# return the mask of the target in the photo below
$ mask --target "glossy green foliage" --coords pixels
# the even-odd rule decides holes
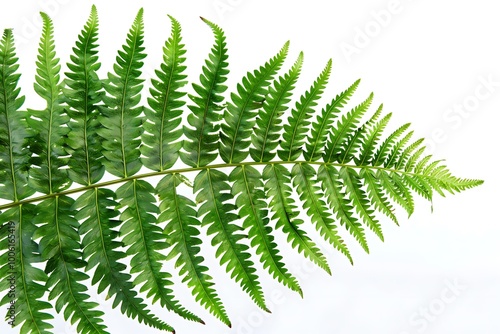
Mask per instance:
[[[165,314],[161,318],[149,310],[153,302],[190,321],[205,323],[197,314],[185,308],[176,296],[175,274],[190,289],[195,300],[223,323],[231,327],[231,321],[207,262],[209,243],[220,266],[261,309],[269,312],[261,275],[266,274],[301,296],[304,292],[294,276],[279,240],[287,239],[291,247],[331,275],[330,263],[318,244],[320,237],[353,262],[348,237],[358,242],[365,251],[369,251],[367,233],[373,233],[383,241],[383,224],[390,220],[397,222],[396,205],[412,214],[415,209],[414,193],[432,202],[433,194],[455,193],[480,185],[482,181],[453,177],[442,162],[424,154],[423,139],[414,139],[408,123],[386,134],[391,114],[384,115],[382,106],[370,114],[373,94],[353,108],[350,101],[359,85],[359,80],[318,108],[326,93],[333,64],[330,60],[306,92],[295,92],[305,56],[301,53],[288,65],[289,41],[265,63],[245,75],[231,91],[226,85],[229,72],[228,50],[223,29],[204,18],[215,39],[196,82],[188,85],[185,50],[180,23],[171,16],[171,34],[163,45],[163,56],[148,91],[144,90],[143,68],[147,60],[144,42],[145,28],[142,9],[138,12],[109,73],[103,76],[98,51],[99,19],[94,6],[62,71],[56,52],[53,21],[42,12],[43,27],[38,52],[34,90],[46,107],[40,110],[23,109],[24,98],[18,85],[20,74],[12,31],[6,29],[0,42],[0,266],[1,305],[10,304],[9,286],[11,277],[17,288],[15,322],[20,333],[51,333],[55,311],[76,326],[79,333],[109,333],[100,306],[90,292],[102,293],[126,316],[157,329],[174,332]],[[165,268],[166,261],[172,261],[173,271]]]

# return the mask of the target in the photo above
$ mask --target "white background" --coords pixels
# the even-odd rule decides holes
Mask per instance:
[[[383,334],[470,334],[500,334],[500,230],[498,215],[499,190],[498,161],[500,94],[500,21],[496,2],[489,0],[461,1],[400,0],[340,1],[266,1],[262,0],[174,1],[103,1],[38,0],[34,1],[3,1],[0,16],[0,28],[14,27],[16,33],[22,75],[21,84],[27,99],[25,106],[34,107],[41,103],[32,88],[36,51],[40,30],[38,11],[44,10],[54,19],[58,56],[66,63],[75,39],[87,18],[92,2],[97,5],[100,17],[101,78],[110,69],[117,50],[125,40],[125,35],[139,7],[145,8],[147,60],[145,77],[149,76],[161,60],[161,47],[171,31],[166,14],[171,14],[181,22],[186,45],[190,80],[195,80],[213,41],[211,33],[198,17],[203,16],[218,24],[226,31],[231,72],[229,86],[231,90],[246,72],[255,68],[275,54],[286,40],[291,40],[288,67],[302,49],[306,54],[298,92],[305,90],[321,71],[329,58],[333,58],[333,72],[327,95],[329,99],[359,78],[363,79],[354,99],[358,104],[373,90],[376,104],[383,103],[387,112],[393,112],[392,128],[409,121],[417,136],[426,138],[436,158],[445,158],[448,166],[458,176],[486,180],[481,187],[445,198],[435,197],[433,213],[428,202],[418,200],[415,214],[409,218],[399,210],[400,228],[388,221],[383,222],[386,241],[382,242],[370,234],[371,255],[366,255],[355,242],[347,237],[356,264],[352,266],[338,253],[327,254],[334,272],[331,277],[315,268],[281,242],[287,264],[300,280],[305,295],[302,299],[263,274],[262,279],[268,303],[274,314],[265,316],[211,258],[210,249],[206,257],[220,295],[233,322],[233,329],[227,328],[194,303],[187,288],[178,284],[175,289],[180,301],[207,321],[205,326],[189,322],[154,306],[155,313],[175,327],[179,334],[203,333],[246,334],[254,333]],[[159,333],[125,317],[100,296],[93,298],[101,303],[111,333]],[[55,333],[76,333],[57,316]],[[0,332],[14,333],[2,322]]]

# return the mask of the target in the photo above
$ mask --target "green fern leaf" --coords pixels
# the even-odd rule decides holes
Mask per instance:
[[[82,292],[86,290],[80,282],[87,279],[87,275],[77,270],[86,264],[80,260],[80,237],[77,231],[78,223],[74,218],[74,213],[71,209],[73,200],[66,196],[58,196],[39,203],[36,207],[38,213],[33,221],[38,227],[32,238],[37,239],[41,237],[39,245],[41,256],[47,262],[45,272],[49,274],[47,286],[51,291],[48,299],[56,299],[56,311],[60,312],[65,308],[64,316],[68,321],[71,316],[73,322],[77,320],[82,333],[97,332],[105,333],[101,317],[104,313],[92,310],[97,305],[86,300],[90,297]],[[44,29],[40,44],[37,66],[37,83],[34,90],[47,102],[47,109],[40,111],[31,110],[31,117],[29,121],[35,133],[31,145],[32,151],[39,156],[32,159],[32,163],[38,166],[31,175],[33,188],[43,193],[48,194],[65,189],[69,184],[66,171],[60,168],[65,164],[63,139],[68,130],[64,126],[69,120],[68,116],[63,114],[61,85],[59,81],[59,69],[58,60],[55,56],[53,36],[54,32],[52,22],[46,14],[41,13],[44,24]]]
[[[161,262],[167,259],[160,251],[168,247],[165,236],[156,224],[155,216],[158,212],[158,208],[154,205],[156,201],[152,194],[157,192],[148,182],[134,180],[122,186],[121,191],[117,191],[118,198],[124,198],[119,204],[126,209],[121,218],[124,222],[121,229],[121,235],[129,234],[123,240],[129,247],[127,253],[132,256],[131,271],[140,273],[134,281],[134,285],[144,284],[140,292],[147,292],[149,297],[153,297],[153,302],[159,301],[161,305],[187,319],[203,323],[199,317],[188,311],[175,300],[172,289],[167,288],[173,284],[170,280],[171,275],[161,271]],[[181,121],[180,117],[184,103],[181,99],[186,93],[179,91],[186,83],[183,64],[185,51],[184,46],[181,42],[181,28],[178,21],[169,16],[172,23],[171,34],[163,49],[163,62],[156,72],[158,79],[152,79],[153,86],[150,90],[151,97],[147,100],[151,109],[144,108],[146,119],[142,136],[143,141],[146,145],[141,147],[144,165],[150,169],[160,171],[170,168],[176,161],[182,144],[179,140],[183,130],[179,127]]]
[[[282,228],[283,232],[287,235],[287,239],[290,244],[317,265],[331,275],[331,271],[325,257],[314,243],[300,227],[305,222],[298,218],[299,212],[291,198],[292,190],[289,186],[291,182],[290,173],[283,165],[272,164],[265,167],[263,177],[265,181],[266,196],[270,199],[270,207],[274,214],[271,219],[276,219],[276,229]]]
[[[359,86],[360,80],[356,80],[351,86],[341,93],[336,96],[326,107],[324,107],[317,119],[312,125],[312,130],[311,135],[308,139],[308,141],[304,155],[305,160],[310,161],[316,161],[321,158],[323,147],[327,140],[328,134],[328,130],[332,127],[334,120],[337,115],[349,100]]]
[[[353,204],[354,209],[359,215],[364,223],[383,241],[384,239],[381,225],[377,218],[375,217],[373,208],[371,209],[369,198],[363,188],[363,183],[360,177],[354,169],[342,167],[339,173],[347,190],[348,195]]]
[[[59,73],[60,69],[59,60],[55,55],[54,34],[54,29],[52,21],[45,13],[41,13],[43,24],[43,30],[38,52],[36,82],[34,86],[35,90],[46,102],[46,108],[42,110],[36,110],[28,109],[29,116],[26,121],[33,130],[34,134],[30,141],[30,149],[34,155],[30,162],[39,168],[32,168],[30,172],[29,184],[34,190],[46,194],[50,194],[67,189],[71,184],[66,170],[62,168],[67,162],[66,153],[64,149],[64,138],[68,132],[68,127],[64,126],[69,122],[69,117],[64,113],[62,87]]]
[[[385,116],[368,130],[365,136],[364,140],[361,144],[359,155],[360,156],[353,158],[357,166],[364,166],[369,163],[371,159],[375,152],[376,147],[381,138],[383,132],[391,118],[392,114],[390,113]],[[380,105],[378,110],[382,112],[383,105]]]
[[[415,152],[415,153],[410,156],[404,165],[404,169],[406,173],[407,172],[411,171],[415,168],[417,163],[426,149],[426,147],[424,146],[420,148]]]
[[[399,158],[400,155],[404,152],[403,149],[407,144],[413,135],[413,131],[410,131],[392,147],[391,151],[388,155],[387,159],[383,162],[384,167],[389,168],[393,167],[396,163]]]
[[[193,294],[198,302],[205,307],[225,324],[231,326],[230,321],[222,304],[213,287],[212,278],[207,274],[208,268],[202,265],[203,257],[199,255],[201,240],[197,237],[201,223],[196,219],[195,203],[183,196],[179,194],[177,187],[183,182],[176,174],[171,175],[167,175],[158,183],[158,192],[162,201],[160,207],[161,213],[159,217],[159,221],[167,221],[167,225],[164,231],[167,236],[167,240],[171,247],[168,259],[176,258],[175,266],[180,268],[179,272],[183,279],[193,290]]]
[[[357,124],[368,109],[373,99],[373,93],[368,98],[337,121],[337,123],[330,132],[323,157],[325,162],[339,161],[340,154],[350,142],[348,138],[356,129]]]
[[[36,228],[32,221],[36,211],[31,203],[11,208],[0,213],[0,264],[0,292],[10,290],[11,282],[15,281],[16,291],[13,297],[9,291],[0,301],[0,305],[11,305],[14,296],[16,303],[13,315],[15,319],[11,318],[10,308],[7,314],[12,326],[22,325],[20,329],[20,333],[43,333],[54,327],[47,321],[54,317],[46,311],[53,308],[50,303],[40,300],[47,291],[45,284],[47,280],[47,274],[33,265],[41,261],[38,244],[33,240],[33,233]],[[26,124],[26,112],[19,110],[24,101],[24,97],[19,96],[21,90],[17,86],[20,75],[16,73],[18,67],[13,35],[11,30],[5,30],[0,43],[0,181],[0,198],[14,201],[18,201],[28,197],[35,192],[28,185],[28,170],[30,155],[27,145],[28,128]],[[15,254],[14,267],[9,257],[12,257],[12,250]]]
[[[232,100],[225,109],[221,131],[220,155],[223,160],[228,163],[237,163],[242,161],[247,157],[248,153],[247,149],[250,144],[250,139],[257,114],[256,110],[262,105],[265,100],[266,92],[272,78],[281,67],[286,57],[289,46],[289,41],[282,48],[277,55],[268,61],[267,63],[251,73],[250,72],[242,79],[242,83],[237,85],[237,93],[231,93]]]
[[[359,127],[352,133],[348,135],[347,144],[342,147],[338,154],[338,160],[341,164],[345,164],[350,161],[354,160],[357,156],[362,147],[362,144],[366,141],[370,131],[376,123],[382,112],[383,107],[381,104],[377,110],[369,120]]]
[[[275,232],[280,229],[293,248],[331,275],[329,264],[313,236],[306,233],[309,220],[321,237],[353,262],[349,247],[340,235],[339,227],[345,228],[367,253],[369,248],[364,229],[370,229],[383,241],[382,214],[397,223],[395,203],[411,214],[415,211],[415,193],[432,202],[434,193],[444,196],[479,186],[483,181],[454,177],[442,161],[425,154],[423,139],[410,142],[413,133],[406,124],[384,136],[391,114],[382,115],[382,105],[370,116],[373,95],[350,110],[343,111],[359,85],[359,79],[319,110],[315,110],[327,87],[333,62],[329,61],[307,92],[295,92],[304,59],[301,51],[289,70],[280,75],[289,47],[288,41],[268,62],[246,75],[231,94],[226,92],[229,68],[225,34],[217,24],[201,19],[212,29],[215,41],[196,84],[188,85],[186,54],[179,22],[170,16],[171,32],[163,48],[163,59],[152,80],[146,107],[140,106],[144,86],[140,77],[145,58],[143,10],[139,10],[106,80],[99,79],[98,31],[99,21],[94,5],[69,57],[68,70],[62,78],[54,41],[54,28],[50,18],[42,13],[42,36],[39,44],[34,90],[47,105],[40,110],[21,110],[24,99],[18,86],[19,76],[12,31],[6,29],[0,42],[0,199],[0,292],[8,291],[13,273],[16,284],[16,322],[21,333],[51,333],[52,307],[69,322],[77,324],[78,333],[107,333],[102,314],[91,300],[84,282],[90,278],[98,293],[105,293],[124,315],[157,329],[175,332],[172,327],[151,313],[139,294],[186,319],[204,323],[179,303],[174,292],[172,274],[161,270],[164,262],[172,260],[197,302],[226,325],[232,325],[205,262],[202,231],[209,237],[220,265],[260,308],[268,312],[253,250],[264,270],[285,286],[303,295],[297,280],[286,267]],[[1,306],[12,303],[9,291],[0,300]],[[300,96],[293,108],[289,107],[293,94]]]
[[[323,190],[328,200],[329,205],[335,214],[341,225],[345,226],[349,233],[353,235],[367,253],[369,252],[368,244],[366,238],[364,230],[361,224],[353,214],[354,208],[350,205],[349,201],[346,197],[346,195],[342,190],[343,185],[341,179],[339,171],[334,167],[330,165],[323,165],[319,167],[318,174],[318,179],[321,181]]]
[[[429,165],[429,161],[431,161],[432,156],[430,155],[428,155],[424,157],[419,161],[416,164],[413,170],[414,173],[417,174],[422,174],[424,169]]]
[[[141,148],[143,165],[152,170],[162,171],[172,167],[178,158],[179,152],[182,146],[180,139],[182,135],[181,120],[182,108],[186,103],[182,100],[186,93],[180,90],[187,82],[184,72],[186,68],[184,64],[186,51],[182,43],[180,23],[169,15],[172,24],[171,35],[163,49],[163,62],[158,70],[156,70],[157,79],[152,79],[152,86],[148,103],[151,109],[144,108],[146,120],[143,125],[145,132],[141,135],[144,144]]]
[[[122,46],[123,50],[118,52],[115,65],[113,67],[115,73],[108,73],[108,79],[103,83],[107,95],[102,97],[105,105],[101,109],[101,116],[99,120],[102,126],[97,130],[103,141],[102,145],[104,149],[103,154],[105,158],[103,162],[108,172],[119,177],[125,177],[130,176],[138,172],[142,166],[140,159],[140,137],[143,131],[141,126],[142,122],[140,115],[143,111],[143,107],[138,107],[143,80],[139,78],[143,64],[142,60],[146,57],[143,46],[144,38],[143,10],[140,9],[128,33],[126,43]]]
[[[380,182],[375,175],[374,171],[365,168],[361,170],[360,175],[367,187],[367,193],[370,199],[373,206],[379,211],[384,214],[392,220],[398,225],[399,225],[398,221],[394,213],[395,210],[384,192]]]
[[[444,196],[444,192],[440,188],[437,190],[433,188],[428,182],[421,178],[417,176],[409,175],[402,175],[403,180],[407,185],[421,196],[426,199],[432,202],[433,190],[436,190],[440,195]]]
[[[124,272],[127,267],[118,260],[125,258],[126,254],[118,250],[123,244],[117,241],[118,233],[115,228],[121,223],[113,219],[120,213],[112,209],[118,205],[114,200],[116,194],[107,189],[93,189],[86,192],[77,199],[73,207],[79,211],[74,217],[82,222],[79,232],[84,235],[82,242],[83,248],[83,258],[87,260],[86,272],[96,267],[92,281],[93,286],[98,283],[98,292],[101,293],[108,288],[107,294],[108,298],[114,297],[113,308],[121,304],[121,312],[134,319],[138,318],[139,322],[143,322],[149,326],[173,332],[172,328],[151,314],[133,289],[133,285],[130,281],[131,276]]]
[[[156,200],[152,194],[155,190],[150,184],[142,180],[132,180],[121,186],[116,192],[117,198],[121,199],[119,207],[125,208],[120,217],[121,223],[120,234],[123,238],[123,242],[127,248],[127,255],[132,256],[130,264],[131,268],[130,272],[139,274],[132,283],[136,286],[143,285],[140,292],[147,292],[148,297],[153,297],[153,301],[159,300],[161,305],[191,320],[202,322],[200,318],[185,310],[173,296],[172,290],[167,288],[173,284],[169,279],[171,275],[161,272],[161,262],[167,259],[160,251],[169,247],[161,228],[156,225],[155,215],[159,213],[158,207],[154,205]]]
[[[345,243],[339,235],[334,221],[328,213],[328,210],[326,204],[322,199],[322,195],[320,189],[317,185],[316,172],[309,164],[296,164],[292,170],[292,182],[296,188],[307,214],[316,225],[316,228],[322,237],[333,246],[347,257],[352,264],[353,262],[352,256]]]
[[[301,52],[298,58],[290,70],[283,76],[275,80],[271,86],[262,107],[259,111],[256,123],[256,128],[251,138],[252,147],[250,149],[250,154],[253,160],[259,162],[272,160],[276,154],[275,150],[279,143],[281,124],[281,117],[287,109],[286,105],[291,101],[292,93],[299,76],[303,61],[303,55]]]
[[[420,138],[407,147],[402,151],[400,155],[397,159],[393,164],[388,166],[394,167],[397,171],[398,170],[406,169],[407,164],[412,157],[414,156],[413,152],[419,148],[425,140],[422,138]],[[420,154],[417,150],[418,154],[416,158],[417,160]]]
[[[65,82],[66,86],[63,90],[65,101],[68,105],[67,112],[71,119],[68,125],[70,130],[67,135],[66,144],[66,150],[71,156],[68,163],[70,168],[68,174],[73,181],[83,185],[89,185],[97,182],[104,176],[104,167],[102,163],[102,153],[100,147],[100,138],[97,134],[98,123],[97,118],[99,112],[98,105],[102,99],[102,85],[96,73],[100,66],[97,53],[98,25],[98,19],[96,7],[93,6],[89,17],[73,49],[74,53],[71,57],[72,62],[67,64],[70,72],[65,73],[66,77]]]
[[[405,187],[401,187],[401,185],[398,181],[397,174],[393,174],[382,170],[379,170],[377,174],[377,179],[379,179],[381,187],[386,190],[387,194],[398,204],[404,209],[406,210],[409,216],[413,213],[414,209],[414,205],[413,200],[411,196],[407,191]]]
[[[181,155],[182,161],[189,166],[194,167],[205,166],[217,157],[216,151],[219,146],[219,136],[218,132],[220,127],[218,123],[221,117],[221,111],[224,98],[222,94],[228,88],[223,84],[227,79],[228,70],[227,51],[224,33],[221,28],[207,20],[203,19],[206,24],[212,29],[215,37],[215,43],[207,60],[200,76],[200,84],[193,84],[193,88],[197,94],[189,96],[194,104],[189,106],[191,113],[188,117],[188,123],[191,127],[184,126],[184,134],[187,138],[184,142],[184,151]]]
[[[80,281],[88,280],[88,276],[80,271],[86,264],[81,258],[80,243],[80,237],[77,231],[79,223],[74,217],[75,212],[72,208],[74,200],[66,196],[46,200],[37,205],[38,215],[34,218],[34,223],[40,225],[35,232],[33,238],[41,237],[40,243],[41,255],[47,262],[45,272],[49,274],[47,285],[49,292],[49,300],[56,299],[55,307],[57,312],[64,310],[64,318],[78,323],[77,327],[80,333],[107,333],[106,328],[102,323],[103,312],[94,310],[98,305],[94,302],[88,302],[90,296],[84,293],[87,289]]]
[[[48,332],[54,327],[49,321],[54,317],[48,311],[54,307],[49,303],[41,300],[47,290],[45,284],[48,278],[46,274],[33,265],[42,261],[37,243],[33,241],[32,237],[36,227],[32,222],[36,211],[33,205],[29,204],[8,210],[0,214],[0,223],[10,223],[2,228],[6,233],[2,233],[2,239],[0,243],[5,251],[0,257],[2,265],[0,269],[2,280],[0,284],[0,291],[10,290],[10,279],[14,277],[16,284],[15,298],[16,303],[15,310],[15,321],[12,326],[20,326],[20,334],[40,334]],[[7,253],[12,246],[16,253],[15,266],[11,269]],[[0,305],[10,304],[14,297],[7,294],[0,300]],[[7,228],[13,229],[14,243],[7,243]]]
[[[240,218],[244,219],[243,226],[248,232],[248,236],[251,246],[255,248],[256,252],[264,266],[274,278],[292,290],[298,292],[302,297],[302,291],[295,277],[290,274],[282,261],[282,257],[279,253],[277,246],[271,233],[272,229],[269,225],[267,206],[264,200],[264,186],[259,172],[252,167],[243,165],[234,169],[229,176],[230,180],[234,182],[231,192],[236,198],[236,204],[239,209],[239,214]]]
[[[301,96],[291,113],[291,115],[288,119],[289,124],[284,125],[283,141],[280,144],[282,149],[278,151],[278,156],[285,161],[294,161],[302,154],[302,146],[307,134],[307,129],[310,124],[310,119],[315,110],[313,110],[327,85],[331,70],[332,61],[330,59],[324,69],[310,88],[305,94]]]
[[[13,35],[11,30],[5,30],[0,45],[0,177],[2,184],[0,187],[0,198],[12,201],[17,201],[28,197],[35,192],[27,184],[28,177],[29,155],[26,143],[29,131],[26,125],[26,111],[19,110],[23,104],[25,99],[24,96],[19,96],[21,90],[17,86],[20,75],[16,72],[19,66],[17,63],[18,59],[16,56]]]
[[[406,123],[391,133],[379,147],[372,157],[371,156],[369,160],[372,165],[377,166],[383,165],[384,160],[385,162],[389,154],[391,149],[395,144],[397,140],[409,127],[411,123]]]
[[[197,193],[196,200],[200,207],[198,211],[198,217],[203,216],[202,225],[204,226],[208,225],[208,235],[214,234],[211,245],[218,246],[217,255],[221,257],[221,265],[227,263],[226,270],[236,282],[239,282],[244,291],[248,293],[257,305],[263,309],[268,311],[260,283],[248,251],[248,247],[241,242],[245,237],[242,228],[231,222],[238,218],[232,211],[237,208],[228,202],[234,197],[227,191],[231,189],[228,183],[228,176],[216,170],[209,169],[198,174],[195,180],[193,192]]]

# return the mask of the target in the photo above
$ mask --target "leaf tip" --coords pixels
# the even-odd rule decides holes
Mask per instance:
[[[2,36],[1,43],[7,43],[9,41],[13,40],[13,28],[7,28],[3,30],[3,34]]]
[[[39,13],[42,18],[43,22],[45,25],[51,23],[51,19],[49,15],[46,13],[42,11],[39,12]]]
[[[136,25],[138,23],[142,25],[144,14],[144,10],[142,6],[138,11],[134,21],[136,22]]]

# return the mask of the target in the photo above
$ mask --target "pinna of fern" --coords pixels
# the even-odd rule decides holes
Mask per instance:
[[[187,87],[186,59],[180,23],[170,15],[171,33],[163,48],[163,59],[151,81],[149,92],[144,92],[141,70],[145,61],[143,9],[139,11],[107,77],[101,77],[98,50],[98,16],[95,6],[76,41],[64,74],[56,54],[53,21],[42,12],[43,27],[38,53],[34,90],[46,103],[44,110],[23,109],[24,98],[18,85],[20,75],[12,30],[5,30],[0,45],[0,198],[0,223],[11,228],[1,228],[0,244],[2,252],[0,291],[9,291],[8,278],[14,268],[17,288],[15,322],[21,333],[50,333],[54,309],[77,327],[79,333],[109,333],[98,304],[90,299],[85,283],[88,279],[99,293],[105,293],[125,315],[154,328],[174,332],[173,327],[150,311],[145,298],[189,320],[204,323],[201,318],[181,305],[174,295],[173,273],[162,268],[165,261],[173,261],[183,282],[190,288],[196,301],[227,326],[232,324],[205,261],[202,238],[208,238],[222,267],[259,308],[269,311],[258,273],[258,263],[278,282],[302,295],[302,290],[286,263],[274,235],[282,232],[293,248],[331,275],[330,265],[314,239],[321,237],[353,262],[342,228],[368,252],[367,229],[383,240],[382,222],[388,219],[397,223],[395,205],[413,214],[415,193],[430,201],[434,194],[456,193],[480,185],[482,181],[454,177],[443,163],[426,154],[422,139],[413,140],[408,123],[384,135],[392,114],[384,114],[382,106],[370,115],[373,93],[355,107],[347,107],[361,81],[357,80],[319,109],[320,100],[325,94],[333,65],[330,60],[307,91],[291,105],[305,56],[301,52],[290,68],[283,71],[289,51],[288,41],[271,59],[246,75],[228,95],[226,83],[229,72],[228,51],[224,32],[219,26],[203,18],[216,39],[196,82]],[[306,233],[306,220],[312,223],[319,236]],[[14,265],[8,261],[11,249],[16,251]],[[10,302],[8,292],[1,300],[2,305]],[[147,105],[141,105],[141,94],[147,95]],[[152,183],[153,176],[161,176],[160,182]],[[34,264],[43,263],[44,271]]]

